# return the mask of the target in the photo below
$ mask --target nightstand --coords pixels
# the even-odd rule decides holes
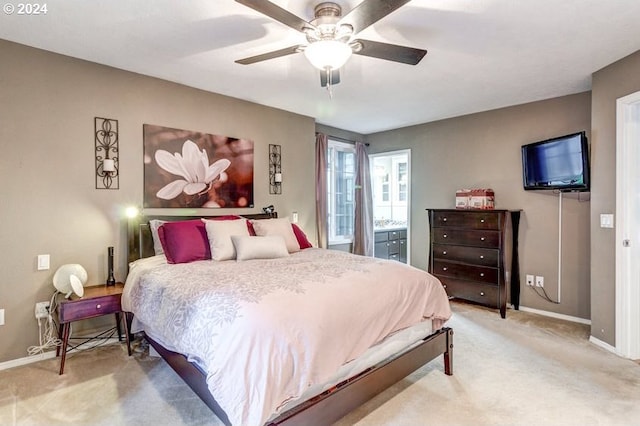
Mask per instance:
[[[126,318],[126,314],[122,311],[121,304],[121,298],[124,286],[124,283],[116,283],[116,286],[97,285],[99,286],[89,286],[84,288],[84,294],[82,298],[73,297],[69,299],[60,300],[57,307],[59,319],[59,336],[62,341],[62,347],[58,346],[56,352],[56,356],[61,355],[60,370],[59,375],[63,374],[66,355],[70,331],[71,322],[81,320],[97,317],[110,314],[115,314],[116,319],[116,323],[119,339],[122,340],[122,336],[120,323],[123,322],[128,352],[129,356],[131,353],[128,325]]]

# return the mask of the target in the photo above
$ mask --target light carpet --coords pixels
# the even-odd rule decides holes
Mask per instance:
[[[343,418],[338,425],[526,425],[623,425],[640,424],[640,366],[589,343],[587,326],[509,309],[506,319],[501,319],[496,311],[461,303],[453,303],[454,315],[448,325],[454,329],[454,376],[445,376],[440,357]],[[162,360],[139,353],[127,358],[125,345],[112,345],[68,355],[63,377],[58,375],[58,359],[47,360],[0,372],[0,425],[222,425],[212,413]]]

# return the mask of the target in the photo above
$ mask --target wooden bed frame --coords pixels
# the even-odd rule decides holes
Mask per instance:
[[[442,328],[424,339],[411,349],[371,367],[363,372],[338,384],[326,391],[284,412],[266,425],[300,426],[327,425],[335,422],[365,402],[439,356],[443,354],[445,375],[453,375],[453,330],[449,328]],[[205,403],[226,426],[231,424],[224,410],[220,407],[211,394],[206,383],[206,376],[196,365],[189,362],[184,355],[168,350],[147,336],[147,340],[162,357]],[[148,223],[150,219],[171,220],[185,220],[197,218],[192,216],[148,216],[129,220],[128,229],[129,262],[154,255],[153,244]],[[261,219],[277,217],[276,213],[270,214],[247,214],[241,216],[251,219]],[[130,322],[133,316],[128,312],[127,317]]]

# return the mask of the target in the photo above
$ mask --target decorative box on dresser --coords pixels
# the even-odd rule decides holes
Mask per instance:
[[[520,283],[519,272],[518,245],[519,210],[468,210],[446,209],[426,209],[429,213],[430,235],[429,271],[441,281],[449,296],[474,302],[490,307],[499,309],[503,319],[506,315],[506,307],[509,299],[515,309],[519,308]]]

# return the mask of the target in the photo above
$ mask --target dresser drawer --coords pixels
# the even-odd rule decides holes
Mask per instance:
[[[122,311],[121,310],[121,295],[118,294],[84,300],[80,299],[60,303],[59,308],[59,317],[61,322],[66,322],[90,318]]]
[[[469,230],[459,229],[437,228],[433,228],[433,244],[456,244],[468,246],[490,248],[500,248],[500,231],[482,230]]]
[[[458,261],[477,265],[493,267],[500,267],[500,253],[498,249],[480,248],[474,247],[460,246],[441,244],[433,244],[433,257],[437,260],[439,259],[453,261]]]
[[[496,308],[500,306],[499,299],[499,287],[490,285],[454,279],[447,277],[442,277],[438,276],[449,297],[453,297],[480,303],[489,307]]]
[[[436,211],[433,215],[434,222],[433,227],[460,227],[478,229],[488,229],[497,230],[501,229],[500,214],[493,212],[476,212],[454,211]]]
[[[462,263],[450,262],[439,260],[435,260],[433,264],[433,274],[435,275],[480,282],[488,284],[497,285],[499,284],[499,269],[490,267],[470,265]]]

